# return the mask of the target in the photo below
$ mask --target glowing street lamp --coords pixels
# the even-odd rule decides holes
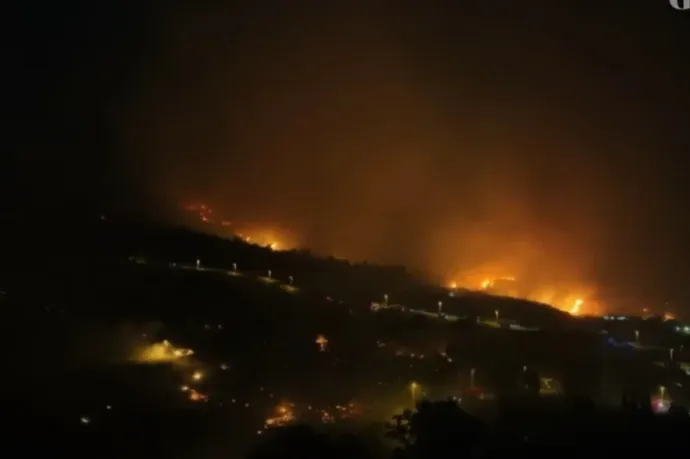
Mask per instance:
[[[419,388],[419,384],[415,382],[411,382],[409,386],[410,392],[411,394],[411,398],[413,406],[416,406],[417,398],[417,392]]]
[[[328,340],[325,336],[320,334],[321,335],[318,335],[315,342],[318,346],[320,351],[324,352],[327,350]]]
[[[527,389],[529,388],[526,380],[526,372],[528,367],[527,365],[523,365],[522,369],[523,375],[522,379],[522,383],[525,389]]]

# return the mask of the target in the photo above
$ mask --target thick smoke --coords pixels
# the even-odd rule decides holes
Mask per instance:
[[[628,253],[638,235],[620,235],[621,224],[648,221],[639,200],[649,196],[638,185],[649,182],[642,154],[649,139],[632,139],[630,132],[642,123],[631,108],[633,89],[621,87],[619,79],[591,63],[622,45],[610,38],[604,51],[594,48],[601,30],[593,28],[591,40],[569,44],[553,27],[524,27],[513,10],[489,15],[467,10],[448,17],[423,8],[415,12],[324,8],[306,13],[295,11],[171,10],[154,30],[150,53],[139,68],[117,117],[123,146],[148,193],[170,208],[191,200],[203,200],[235,222],[262,228],[283,228],[293,234],[297,244],[327,254],[411,265],[430,271],[444,281],[513,275],[523,280],[530,292],[545,289],[591,292],[608,288],[621,253]],[[622,69],[635,67],[634,56],[618,54]],[[562,24],[576,32],[579,24]]]

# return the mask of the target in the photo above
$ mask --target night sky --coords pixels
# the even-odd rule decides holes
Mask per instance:
[[[104,0],[97,2],[33,2],[16,10],[9,64],[12,119],[9,139],[19,161],[16,214],[48,215],[52,226],[75,215],[120,210],[174,220],[173,209],[190,200],[206,202],[232,220],[290,231],[301,245],[325,254],[403,264],[423,269],[445,280],[474,276],[514,275],[535,286],[583,292],[615,309],[650,307],[683,311],[690,294],[688,191],[690,143],[690,12],[673,11],[666,0],[537,1],[313,2],[153,2]]]

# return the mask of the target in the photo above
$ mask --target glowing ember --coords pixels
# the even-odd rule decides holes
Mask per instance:
[[[329,412],[325,410],[321,411],[321,415],[320,419],[322,423],[327,424],[334,423],[335,421],[335,417]]]
[[[197,391],[193,389],[188,390],[189,396],[189,400],[195,402],[206,401],[208,400],[208,396]]]
[[[276,408],[274,417],[270,417],[265,420],[265,428],[273,427],[277,427],[284,426],[291,423],[295,421],[296,418],[293,411],[293,406],[290,404],[281,404]]]

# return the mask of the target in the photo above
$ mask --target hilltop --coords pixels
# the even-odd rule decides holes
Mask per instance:
[[[572,326],[578,324],[569,315],[547,305],[524,300],[491,295],[484,292],[458,289],[454,291],[440,287],[430,278],[401,266],[388,266],[365,262],[357,263],[331,257],[322,257],[305,250],[278,251],[248,243],[239,238],[226,239],[185,228],[132,220],[103,218],[91,220],[69,230],[56,228],[54,235],[35,244],[23,259],[13,266],[10,276],[21,283],[40,273],[48,274],[44,281],[58,285],[64,277],[84,278],[102,269],[110,270],[132,258],[160,264],[177,263],[194,265],[198,259],[204,267],[228,271],[234,268],[244,273],[267,274],[270,269],[273,276],[287,282],[289,278],[314,294],[363,303],[381,302],[386,295],[392,304],[400,304],[435,313],[441,300],[444,313],[465,317],[491,317],[499,310],[499,318],[518,320],[530,326]]]

